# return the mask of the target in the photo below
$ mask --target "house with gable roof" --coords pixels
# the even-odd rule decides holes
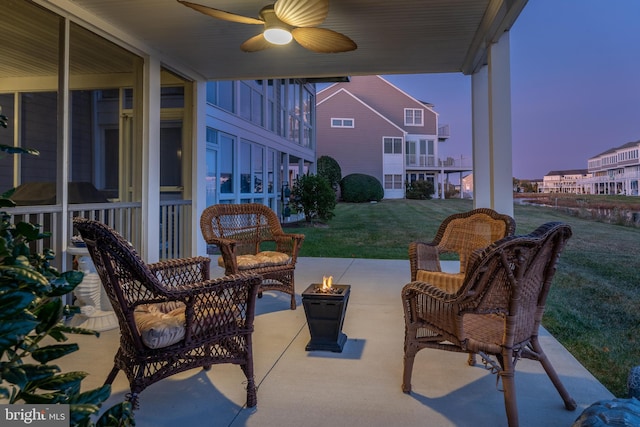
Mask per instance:
[[[361,173],[373,176],[381,182],[385,191],[385,198],[404,198],[406,183],[421,180],[431,181],[438,197],[443,197],[445,184],[450,173],[461,173],[471,171],[471,159],[452,159],[440,160],[438,156],[438,144],[449,137],[448,126],[439,126],[439,116],[433,105],[415,99],[380,76],[353,76],[350,81],[336,83],[318,92],[316,100],[316,126],[317,156],[329,156],[335,159],[341,167],[343,176],[354,173]]]

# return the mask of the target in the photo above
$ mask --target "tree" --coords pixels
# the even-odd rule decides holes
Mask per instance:
[[[325,178],[330,184],[334,191],[337,191],[339,186],[340,181],[342,178],[341,169],[337,161],[333,158],[329,156],[322,156],[317,159],[317,175]]]
[[[432,182],[427,180],[418,180],[406,184],[406,199],[431,199],[435,191]]]
[[[311,222],[316,219],[326,221],[334,217],[333,210],[336,204],[336,199],[334,191],[328,181],[323,177],[316,175],[302,175],[295,181],[292,192],[293,202],[298,210],[304,212],[307,222]]]

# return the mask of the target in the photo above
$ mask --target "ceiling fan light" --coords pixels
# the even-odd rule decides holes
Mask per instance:
[[[273,44],[280,45],[286,45],[292,41],[292,34],[288,30],[281,28],[276,27],[272,27],[265,30],[264,32],[264,36],[267,41]]]

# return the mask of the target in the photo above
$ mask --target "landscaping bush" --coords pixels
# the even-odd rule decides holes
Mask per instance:
[[[353,202],[357,203],[373,201],[380,201],[384,196],[384,190],[380,182],[374,177],[369,175],[356,173],[345,176],[340,182],[340,185],[342,200],[346,202]]]
[[[296,180],[293,187],[292,195],[294,207],[298,211],[304,212],[306,221],[311,222],[316,219],[323,221],[329,220],[334,216],[333,211],[336,204],[335,192],[325,178],[317,175],[303,175]]]
[[[422,200],[427,199],[431,199],[435,191],[432,182],[425,180],[418,180],[410,183],[407,183],[405,195],[407,199],[418,199]]]
[[[322,156],[317,159],[317,175],[323,177],[327,180],[334,191],[338,190],[340,181],[342,177],[341,169],[337,161],[333,158],[329,156]]]

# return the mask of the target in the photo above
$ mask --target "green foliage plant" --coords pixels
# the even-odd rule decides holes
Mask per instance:
[[[317,159],[317,175],[325,178],[330,184],[333,190],[336,191],[338,190],[340,181],[342,178],[342,174],[341,169],[337,161],[333,158],[329,156],[322,156]]]
[[[81,391],[81,382],[88,374],[84,372],[61,372],[59,366],[49,363],[80,349],[76,343],[66,343],[68,333],[99,336],[97,332],[86,329],[70,327],[64,324],[64,318],[79,312],[79,308],[63,303],[63,296],[74,290],[83,279],[83,273],[79,271],[58,272],[51,264],[56,255],[49,248],[42,253],[33,252],[30,247],[33,242],[51,236],[41,231],[39,225],[24,222],[12,223],[10,214],[0,210],[0,402],[12,404],[69,404],[70,426],[135,426],[131,403],[123,402],[108,409],[93,424],[92,415],[97,415],[103,402],[110,396],[111,390],[110,384],[90,391]],[[33,150],[1,145],[0,150],[5,153],[36,154]],[[4,208],[16,205],[4,193],[0,197],[0,207]]]
[[[316,175],[302,175],[294,183],[292,194],[295,208],[305,214],[305,218],[307,222],[313,222],[317,220],[324,221],[330,220],[334,215],[333,211],[336,205],[336,200],[335,193],[327,180],[323,177]]]
[[[346,176],[340,181],[341,197],[344,202],[358,203],[374,201],[379,202],[384,196],[384,190],[380,182],[375,177],[364,174],[355,173]]]
[[[406,183],[406,188],[405,195],[407,199],[415,199],[420,200],[431,199],[435,191],[434,187],[432,182],[425,180],[419,180],[415,181]]]

